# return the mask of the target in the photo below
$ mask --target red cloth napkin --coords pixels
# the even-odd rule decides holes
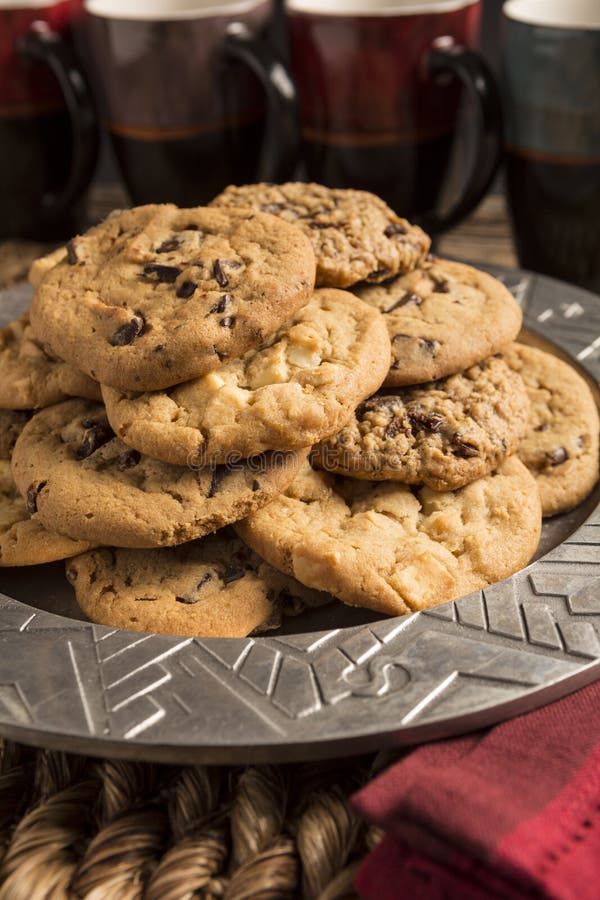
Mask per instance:
[[[385,838],[362,865],[355,884],[363,900],[482,900],[495,897],[512,899],[538,897],[566,900],[600,900],[600,681],[546,707],[501,724],[490,730],[421,746],[379,776],[352,799],[361,816],[386,830]]]

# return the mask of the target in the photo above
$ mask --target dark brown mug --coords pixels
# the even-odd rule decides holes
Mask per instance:
[[[416,219],[435,234],[464,218],[484,196],[501,160],[502,134],[501,102],[495,80],[477,48],[481,4],[475,0],[286,0],[292,71],[299,97],[302,138],[301,156],[309,178],[331,186],[367,189],[380,195],[399,213]],[[443,194],[449,178],[454,147],[465,124],[460,115],[463,93],[467,98],[474,124],[469,130],[471,165],[449,206],[442,208]]]
[[[104,115],[123,177],[135,203],[171,201],[184,206],[206,203],[229,183],[288,178],[294,159],[294,91],[286,73],[262,38],[272,16],[272,4],[263,0],[156,0],[142,4],[136,0],[86,0],[84,37],[102,95]]]
[[[72,27],[81,10],[79,0],[64,0],[58,3],[41,0],[0,0],[0,237],[27,237],[49,240],[65,238],[82,227],[84,194],[94,171],[98,148],[98,129],[93,101],[82,71],[74,55],[71,40]]]
[[[519,259],[521,266],[600,292],[600,65],[600,3],[596,0],[555,0],[551,3],[534,0],[511,0],[503,6],[503,80],[507,125],[507,193]]]

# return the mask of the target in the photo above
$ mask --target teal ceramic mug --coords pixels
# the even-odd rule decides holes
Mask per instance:
[[[503,76],[506,124],[507,193],[519,259],[522,266],[600,291],[600,79],[600,0],[510,0],[504,5]]]

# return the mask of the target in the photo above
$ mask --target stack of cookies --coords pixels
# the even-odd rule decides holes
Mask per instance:
[[[538,545],[542,515],[563,512],[583,499],[598,477],[598,416],[586,382],[573,369],[540,350],[513,343],[521,328],[521,310],[503,284],[471,267],[430,257],[428,237],[370,194],[303,184],[231,186],[207,208],[181,209],[166,204],[121,211],[32,266],[33,301],[29,313],[0,332],[0,505],[0,566],[29,565],[64,558],[80,607],[93,620],[110,626],[202,636],[240,636],[278,626],[282,616],[337,599],[392,615],[439,604],[506,577],[526,564]]]

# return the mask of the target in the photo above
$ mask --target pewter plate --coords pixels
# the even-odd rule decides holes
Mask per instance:
[[[556,699],[600,677],[600,491],[599,487],[576,511],[545,523],[540,551],[532,564],[505,581],[423,613],[388,619],[335,604],[305,615],[269,637],[240,639],[191,639],[117,630],[84,622],[63,575],[63,564],[0,571],[0,665],[0,734],[27,743],[76,752],[178,763],[243,763],[331,757],[391,747],[454,734],[488,725]],[[578,364],[597,394],[600,377],[600,297],[552,280],[518,271],[494,269],[523,306],[527,338]],[[24,286],[0,293],[0,322],[8,321],[28,306],[29,290]]]

